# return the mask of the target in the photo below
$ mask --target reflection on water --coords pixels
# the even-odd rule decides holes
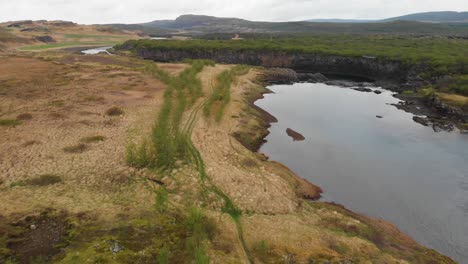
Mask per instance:
[[[282,162],[296,172],[324,189],[324,200],[337,202],[357,212],[390,221],[421,243],[450,256],[463,263],[468,263],[468,135],[444,132],[436,133],[431,129],[413,122],[411,114],[399,110],[389,104],[399,102],[389,91],[383,90],[381,94],[359,92],[351,89],[322,84],[301,83],[290,85],[276,85],[269,87],[275,94],[269,94],[255,103],[276,117],[280,121],[272,125],[266,144],[260,149],[273,160]],[[286,133],[286,128],[291,128],[305,136],[305,141],[293,141]]]

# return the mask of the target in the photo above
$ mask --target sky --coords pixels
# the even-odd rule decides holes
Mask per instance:
[[[36,0],[0,0],[0,22],[19,20],[37,20],[41,19],[54,20],[65,20],[83,24],[124,23],[138,23],[166,19],[174,19],[181,14],[190,14],[209,15],[223,17],[235,17],[259,21],[297,21],[309,19],[331,18],[352,19],[379,19],[419,12],[436,11],[468,11],[468,0],[198,0],[192,1],[182,0]]]

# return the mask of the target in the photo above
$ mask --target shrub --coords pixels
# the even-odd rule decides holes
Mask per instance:
[[[95,135],[97,136],[93,136],[85,137],[81,139],[80,138],[80,142],[87,143],[91,143],[103,141],[105,140],[105,137],[100,135]]]
[[[81,153],[87,150],[88,149],[87,145],[83,144],[77,144],[79,145],[70,146],[63,148],[63,151],[69,153]]]
[[[61,177],[53,174],[46,174],[35,178],[30,179],[26,181],[26,184],[36,186],[44,186],[56,184],[62,182],[62,181]]]
[[[124,111],[120,108],[115,106],[113,107],[112,107],[105,111],[106,115],[111,116],[120,116],[124,114]]]
[[[19,120],[30,120],[32,119],[32,115],[28,113],[26,113],[18,115],[16,119]]]

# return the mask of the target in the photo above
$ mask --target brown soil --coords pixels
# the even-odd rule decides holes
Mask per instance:
[[[52,215],[48,212],[37,215],[29,216],[13,224],[13,228],[18,231],[15,232],[7,232],[7,246],[11,253],[11,255],[16,257],[20,263],[33,263],[38,260],[45,261],[50,261],[54,255],[60,252],[58,245],[66,239],[68,230],[70,226],[64,213],[60,213],[56,215]]]

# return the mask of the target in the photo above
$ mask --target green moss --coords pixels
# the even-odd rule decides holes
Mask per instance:
[[[118,223],[113,227],[81,226],[77,228],[77,232],[70,244],[65,250],[63,259],[59,263],[99,263],[156,263],[180,263],[208,263],[209,259],[206,253],[206,241],[212,238],[214,230],[213,221],[206,217],[200,209],[189,209],[187,213],[168,210],[163,213],[157,211],[151,212],[136,218]],[[112,252],[111,248],[117,244],[121,249],[116,253]]]
[[[404,95],[413,95],[416,93],[412,90],[406,90],[401,93]]]
[[[87,143],[91,143],[103,141],[106,139],[105,137],[100,135],[95,135],[97,136],[93,136],[85,137],[81,139],[80,138],[80,142]]]
[[[14,127],[21,124],[21,121],[20,121],[16,119],[0,119],[0,127]]]

